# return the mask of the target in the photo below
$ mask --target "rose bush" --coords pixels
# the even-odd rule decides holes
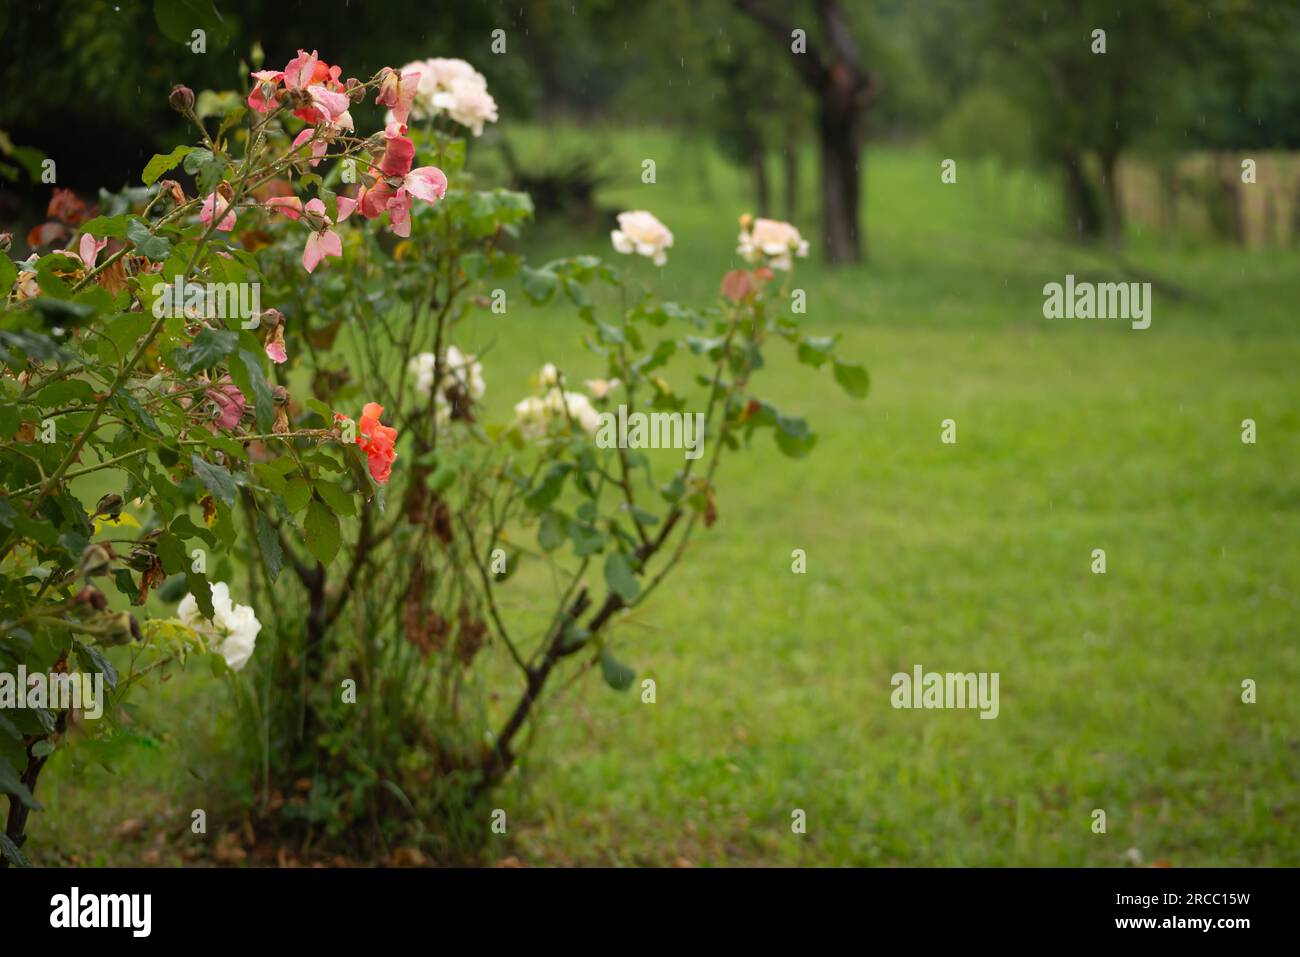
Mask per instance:
[[[267,827],[306,828],[372,853],[399,838],[444,854],[473,849],[487,831],[482,799],[514,769],[539,705],[565,671],[597,670],[613,688],[629,688],[636,673],[619,659],[613,626],[658,591],[697,533],[717,519],[719,462],[764,430],[793,458],[809,453],[816,437],[804,419],[775,408],[756,387],[767,346],[783,339],[806,366],[829,370],[852,395],[866,394],[866,371],[834,357],[834,340],[807,336],[790,308],[789,270],[807,246],[792,225],[743,218],[740,251],[752,267],[722,274],[717,302],[693,306],[661,300],[629,264],[629,276],[593,254],[528,265],[513,242],[533,209],[528,195],[478,185],[466,162],[468,141],[498,116],[483,76],[464,61],[436,58],[344,82],[341,69],[303,50],[280,71],[257,70],[238,107],[201,119],[187,90],[171,100],[198,128],[199,142],[151,160],[144,190],[113,198],[66,248],[0,267],[7,303],[0,335],[4,419],[0,421],[3,655],[48,670],[76,663],[111,672],[104,647],[125,643],[131,663],[115,694],[198,651],[232,676]],[[471,349],[477,328],[526,302],[570,307],[593,359],[584,370],[548,366],[516,392],[513,417],[489,423],[481,405],[488,388],[510,390]],[[0,724],[0,778],[13,808],[30,808],[39,767],[75,715],[43,713]],[[701,414],[706,452],[700,459],[597,441],[602,413]],[[649,211],[622,213],[610,245],[664,267],[674,237]],[[179,283],[256,284],[266,310],[229,316],[164,292]],[[388,110],[383,130],[361,138],[349,110],[367,97]],[[148,595],[163,582],[186,596],[173,614]],[[113,488],[96,507],[82,500],[91,477]],[[19,861],[25,813],[4,848]],[[165,175],[180,165],[195,179],[192,192]],[[536,585],[544,576],[557,584],[542,610]],[[108,576],[118,592],[110,602],[91,579]],[[305,777],[308,793],[286,803],[282,796]]]

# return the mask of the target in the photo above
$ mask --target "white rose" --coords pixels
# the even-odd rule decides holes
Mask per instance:
[[[564,395],[568,418],[577,422],[587,433],[594,435],[598,429],[599,421],[599,415],[585,394],[569,392]]]
[[[673,245],[673,234],[654,215],[646,211],[631,211],[618,214],[619,228],[611,232],[611,240],[616,251],[623,254],[638,254],[652,259],[655,265],[663,266],[667,259],[665,250]]]
[[[737,252],[747,260],[753,263],[764,261],[773,268],[787,271],[792,268],[792,255],[803,258],[808,255],[809,243],[801,237],[797,228],[786,222],[760,218],[754,220],[750,229],[743,228],[739,236]]]
[[[598,379],[594,380],[585,380],[585,384],[590,392],[593,399],[600,401],[606,399],[620,384],[620,380],[616,378],[609,380]]]
[[[456,122],[470,129],[475,137],[482,136],[484,122],[496,122],[498,118],[497,106],[493,97],[488,93],[485,85],[476,80],[455,80],[449,89],[435,93],[432,98],[432,105],[437,110],[444,111]]]
[[[485,393],[485,381],[482,374],[482,369],[475,356],[463,354],[455,345],[449,345],[446,352],[444,375],[453,380],[473,399],[480,399]],[[427,397],[433,388],[436,368],[436,358],[433,352],[425,352],[412,357],[408,364],[409,373],[415,377],[414,388],[421,394]],[[441,394],[436,398],[439,405],[447,403],[445,397]]]
[[[435,370],[435,355],[431,352],[425,352],[412,357],[408,364],[409,373],[415,377],[414,388],[421,394],[427,397],[433,387]]]
[[[178,606],[178,616],[181,621],[208,641],[211,648],[221,654],[231,669],[237,671],[245,665],[253,653],[256,639],[262,626],[251,606],[232,604],[227,583],[219,582],[210,586],[214,613],[212,620],[204,618],[193,595],[187,595]]]

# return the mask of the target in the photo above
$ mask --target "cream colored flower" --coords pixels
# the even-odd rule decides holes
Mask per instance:
[[[616,251],[623,254],[638,254],[652,259],[655,265],[662,266],[667,262],[666,250],[673,245],[673,233],[652,214],[646,211],[639,210],[620,213],[617,217],[619,228],[611,232],[611,240]]]
[[[193,595],[187,595],[178,606],[178,619],[209,641],[210,646],[224,658],[231,669],[237,671],[243,668],[253,653],[257,636],[262,626],[251,606],[233,604],[227,583],[220,582],[210,585],[214,615],[211,620],[204,618]]]
[[[786,222],[760,218],[747,225],[742,217],[742,228],[738,238],[737,252],[749,262],[766,265],[774,269],[789,271],[792,267],[792,256],[807,257],[809,245],[802,237],[796,227]]]
[[[619,379],[615,378],[610,380],[599,379],[589,380],[585,380],[585,384],[594,400],[601,401],[605,399],[621,384]]]
[[[485,385],[481,365],[474,355],[463,354],[455,345],[449,345],[446,350],[444,362],[444,375],[450,382],[454,381],[470,398],[477,400],[485,394]],[[433,352],[425,352],[412,357],[408,364],[409,373],[415,377],[414,386],[418,392],[427,397],[433,388],[436,369],[436,358]],[[439,394],[437,401],[439,405],[446,404],[445,394]]]

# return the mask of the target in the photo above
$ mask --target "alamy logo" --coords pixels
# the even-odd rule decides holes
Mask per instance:
[[[69,894],[56,894],[51,899],[50,926],[54,928],[131,928],[134,937],[149,937],[151,930],[151,894],[93,894],[81,895],[78,887],[73,886]]]
[[[995,719],[999,713],[999,673],[950,673],[924,672],[922,665],[916,664],[911,675],[901,672],[892,675],[891,684],[894,689],[891,695],[891,705],[897,709],[972,709],[979,708],[981,719]]]
[[[1044,318],[1089,318],[1130,320],[1132,329],[1142,330],[1148,328],[1151,322],[1151,282],[1109,283],[1076,282],[1073,274],[1067,274],[1064,284],[1052,282],[1043,287],[1044,302],[1043,311]]]
[[[191,319],[240,319],[244,329],[257,329],[261,312],[260,283],[215,283],[185,282],[178,274],[172,283],[156,283],[151,290],[154,300],[152,310],[155,318],[181,316]]]
[[[596,442],[600,448],[674,448],[685,449],[685,459],[699,459],[703,453],[704,413],[628,412],[627,406],[621,404],[616,412],[604,412],[599,414]]]
[[[71,708],[82,710],[85,719],[97,719],[102,716],[104,705],[104,678],[102,673],[62,673],[48,674],[37,672],[29,675],[25,666],[20,664],[16,673],[0,672],[0,709],[48,709],[65,710]]]

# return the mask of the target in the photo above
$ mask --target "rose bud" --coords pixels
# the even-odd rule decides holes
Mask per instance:
[[[12,233],[6,232],[0,234],[0,252],[7,252],[10,250],[12,243]]]
[[[123,500],[121,496],[115,493],[110,493],[105,495],[98,501],[95,514],[109,517],[115,519],[120,515],[123,504]]]
[[[173,87],[169,96],[169,104],[178,112],[182,114],[189,114],[195,107],[195,95],[193,90],[181,84],[177,84]]]
[[[73,599],[74,604],[85,604],[89,605],[96,610],[102,611],[108,608],[108,603],[106,597],[103,593],[93,586],[87,585],[81,589]]]
[[[91,544],[84,550],[78,565],[78,575],[86,578],[107,573],[112,559],[110,552],[105,546],[98,544]]]

